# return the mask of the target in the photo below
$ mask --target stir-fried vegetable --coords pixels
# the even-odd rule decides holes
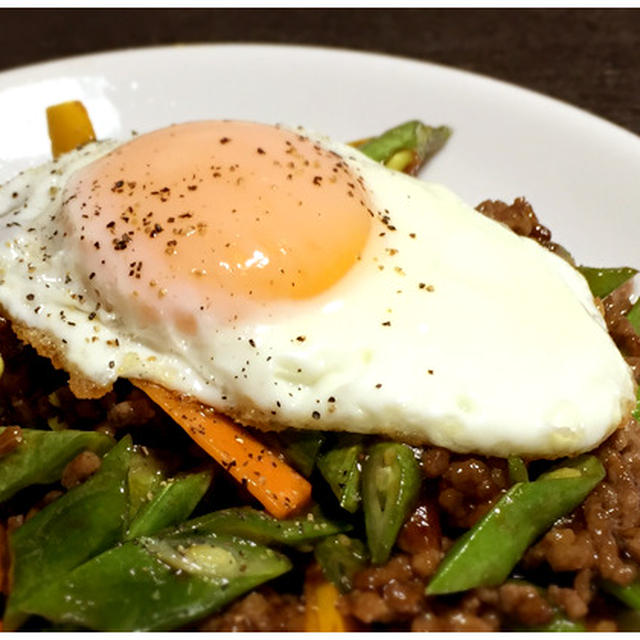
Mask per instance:
[[[359,150],[372,159],[384,163],[387,167],[414,175],[430,157],[442,148],[451,134],[451,129],[445,126],[433,127],[425,125],[419,121],[415,120],[406,122],[391,129],[376,137],[353,143]]]
[[[191,437],[259,500],[272,515],[282,518],[303,508],[310,501],[311,485],[275,453],[266,447],[234,422],[195,400],[181,397],[157,385],[142,381],[134,383],[175,420]]]
[[[506,579],[529,545],[559,518],[569,513],[580,504],[604,476],[604,469],[598,459],[593,456],[580,456],[541,476],[535,481],[515,484],[476,525],[459,538],[447,554],[427,588],[427,595],[452,593],[482,586],[492,586],[500,584]]]
[[[306,604],[305,611],[305,632],[345,632],[351,630],[348,622],[337,608],[339,593],[334,584],[326,581],[316,567],[311,567],[306,576],[304,592]]]
[[[363,466],[362,483],[363,506],[368,545],[373,563],[380,564],[387,560],[400,529],[417,499],[420,489],[421,475],[417,461],[411,448],[403,444],[392,442],[382,442],[370,447]]]
[[[96,140],[94,129],[86,109],[81,101],[69,101],[48,107],[46,111],[49,135],[51,142],[52,155],[55,158],[84,144]]]
[[[628,267],[610,268],[596,268],[584,266],[578,266],[578,271],[585,277],[594,296],[604,298],[635,275],[638,273],[637,269]]]
[[[12,558],[12,587],[4,617],[5,629],[15,630],[22,622],[27,611],[25,604],[28,600],[37,599],[42,588],[81,564],[120,541],[123,536],[128,513],[127,478],[132,439],[126,436],[106,455],[98,472],[83,484],[70,491],[41,511],[15,531],[10,539]]]
[[[67,430],[54,432],[32,429],[21,429],[22,441],[18,447],[0,459],[0,501],[6,500],[25,487],[38,484],[48,484],[59,480],[65,467],[76,455],[85,450],[89,450],[102,455],[114,445],[113,439],[101,433],[75,430]],[[0,433],[4,433],[8,427],[1,427]]]
[[[125,539],[132,539],[145,535],[150,535],[167,527],[181,523],[189,517],[210,486],[212,478],[212,471],[208,470],[166,480],[162,482],[159,489],[152,499],[142,506],[130,524]]]
[[[23,602],[23,611],[43,616],[54,622],[77,625],[100,631],[134,631],[174,629],[214,611],[252,588],[291,569],[291,562],[279,553],[240,538],[210,534],[183,538],[177,541],[161,537],[144,537],[111,549],[80,566],[63,577],[46,585],[34,596]]]
[[[341,434],[334,446],[319,456],[317,463],[318,468],[338,499],[340,506],[352,514],[358,509],[360,502],[360,490],[361,460],[364,455],[363,437],[353,434]]]
[[[367,550],[363,542],[355,538],[351,538],[343,534],[324,538],[316,544],[314,551],[315,557],[325,577],[338,588],[340,592],[346,593],[352,589],[354,575],[366,566],[368,555]]]

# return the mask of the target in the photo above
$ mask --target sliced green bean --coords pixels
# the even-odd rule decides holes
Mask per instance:
[[[129,631],[157,631],[175,629],[214,612],[232,600],[262,583],[283,574],[292,567],[286,556],[252,542],[232,537],[209,534],[173,541],[160,537],[144,537],[113,548],[87,562],[60,579],[47,585],[24,604],[26,610],[58,624],[71,624],[92,630],[118,632]]]
[[[84,483],[74,488],[46,507],[16,530],[10,537],[10,550],[12,558],[13,574],[12,588],[4,615],[5,630],[15,630],[24,620],[26,599],[37,598],[41,589],[86,561],[122,540],[128,511],[127,477],[132,440],[127,435],[104,457],[100,469]]]
[[[278,433],[277,438],[281,444],[284,455],[299,472],[306,477],[310,475],[315,466],[318,453],[326,437],[323,432],[315,431],[301,431],[289,429]]]
[[[640,335],[640,297],[632,306],[627,314],[627,318],[631,324],[636,333]]]
[[[153,451],[134,446],[130,461],[128,477],[128,484],[130,508],[130,518],[133,519],[137,512],[151,500],[160,487],[162,482],[166,481],[168,477],[168,470],[165,461]]]
[[[386,131],[379,136],[367,140],[358,146],[360,151],[375,161],[384,163],[391,168],[413,174],[433,155],[442,148],[451,134],[451,129],[445,126],[433,127],[425,125],[419,121],[413,120],[404,123]]]
[[[130,524],[125,539],[130,540],[138,537],[151,535],[165,528],[179,524],[188,518],[209,488],[213,475],[212,469],[175,478],[162,482],[157,492],[151,500],[142,506]]]
[[[362,541],[355,538],[351,538],[343,534],[323,538],[314,546],[314,553],[316,560],[320,566],[325,577],[330,581],[343,593],[349,592],[353,586],[353,579],[356,573],[365,567],[368,559],[368,555],[366,547]]]
[[[628,585],[624,586],[618,584],[607,580],[606,581],[602,581],[601,586],[604,590],[614,596],[621,602],[630,608],[635,610],[640,611],[640,579]]]
[[[531,482],[515,484],[476,525],[459,538],[446,555],[426,590],[427,595],[452,593],[482,586],[493,586],[502,584],[527,548],[559,518],[573,511],[602,479],[606,473],[599,460],[593,456],[585,455],[574,459]]]
[[[606,268],[598,268],[583,266],[578,266],[577,268],[587,281],[593,295],[600,298],[604,298],[632,277],[638,272],[637,269],[628,267]]]
[[[48,484],[59,480],[66,465],[84,450],[89,450],[101,455],[113,447],[115,441],[106,435],[93,431],[68,430],[56,432],[33,429],[22,429],[22,441],[18,447],[0,459],[0,502],[6,501],[21,489],[36,484]],[[4,432],[7,427],[1,427],[0,433]]]
[[[320,472],[327,482],[338,499],[340,506],[352,514],[358,509],[361,500],[360,491],[361,461],[363,457],[364,447],[362,437],[354,434],[344,434],[339,436],[335,445],[327,451],[322,453],[318,458],[317,465]]]
[[[513,484],[520,482],[528,482],[529,480],[528,471],[525,463],[522,458],[515,456],[510,456],[508,459],[508,470],[510,482]]]
[[[311,542],[326,536],[348,531],[351,526],[345,523],[333,521],[326,518],[317,510],[289,519],[279,520],[261,511],[248,507],[238,507],[213,512],[186,522],[176,528],[174,535],[203,535],[211,533],[222,535],[232,535],[251,540],[258,543],[269,544],[298,545]]]
[[[388,558],[400,529],[417,499],[420,490],[421,476],[418,463],[411,448],[403,444],[392,442],[381,442],[370,447],[363,466],[362,477],[362,486],[363,506],[368,546],[373,564],[383,564]]]

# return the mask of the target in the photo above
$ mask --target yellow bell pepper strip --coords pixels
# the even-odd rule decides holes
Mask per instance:
[[[46,113],[49,135],[53,157],[55,158],[80,146],[96,140],[94,129],[86,109],[81,101],[69,101],[47,107]]]
[[[141,389],[168,414],[206,451],[252,494],[275,517],[284,518],[305,507],[311,498],[311,486],[308,481],[294,470],[279,456],[230,419],[194,399],[179,395],[153,383],[135,379],[133,383]]]
[[[337,607],[340,594],[338,590],[332,583],[325,580],[317,566],[313,566],[307,571],[304,588],[305,608],[305,632],[344,632],[352,630],[349,622],[340,612]]]

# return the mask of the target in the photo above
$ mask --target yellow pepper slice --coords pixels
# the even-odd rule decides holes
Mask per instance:
[[[84,144],[96,140],[94,129],[86,109],[81,101],[69,101],[50,106],[46,110],[47,122],[53,157],[55,158]]]

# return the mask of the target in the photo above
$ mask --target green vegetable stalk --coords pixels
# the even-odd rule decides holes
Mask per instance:
[[[4,615],[4,630],[14,630],[20,626],[29,610],[25,605],[28,599],[37,600],[41,590],[49,584],[98,554],[119,542],[122,538],[128,514],[127,477],[131,448],[131,439],[127,435],[104,458],[100,469],[83,484],[73,489],[46,507],[16,530],[10,537],[10,549],[12,560],[12,588]]]
[[[59,480],[66,465],[84,450],[89,450],[101,455],[113,447],[115,441],[106,435],[93,431],[67,430],[54,432],[34,429],[22,429],[23,442],[14,450],[0,459],[0,502],[7,500],[20,490],[31,485],[52,483]],[[1,427],[0,433],[4,432],[7,427]]]
[[[603,479],[605,472],[599,460],[593,456],[585,455],[574,459],[531,482],[515,484],[476,525],[459,538],[446,555],[426,590],[427,595],[447,594],[483,586],[494,586],[503,583],[526,549],[559,518],[569,513],[580,504],[598,483]]]
[[[593,295],[600,298],[604,298],[639,272],[636,269],[628,267],[608,268],[598,268],[583,266],[578,266],[578,271],[585,277]]]
[[[362,477],[362,492],[367,542],[371,555],[371,559],[374,564],[382,564],[387,560],[401,527],[418,497],[421,481],[421,475],[417,461],[411,448],[403,444],[392,442],[383,442],[371,446],[363,466]]]
[[[312,542],[321,538],[350,530],[349,525],[327,519],[317,510],[289,519],[279,520],[262,511],[247,507],[238,507],[213,512],[186,522],[175,529],[173,536],[189,535],[187,536],[212,534],[236,536],[264,544],[278,544],[295,546]]]
[[[125,539],[130,540],[145,535],[150,535],[165,528],[179,524],[189,517],[210,486],[213,474],[212,470],[208,470],[170,479],[162,482],[158,490],[151,500],[142,506],[130,524]]]
[[[380,162],[393,169],[415,175],[418,171],[429,158],[441,149],[451,134],[451,129],[445,126],[433,127],[425,125],[419,121],[415,120],[406,122],[387,131],[377,137],[369,139],[356,145],[362,153],[374,160]]]
[[[343,534],[323,538],[314,548],[314,555],[325,577],[337,587],[343,594],[352,589],[354,575],[366,566],[368,555],[365,543],[355,538],[351,538]]]
[[[354,434],[344,434],[339,436],[335,445],[330,449],[320,455],[317,461],[318,469],[327,482],[338,499],[340,506],[352,514],[358,509],[360,502],[360,491],[361,459],[363,455],[364,447],[362,437]]]
[[[60,579],[47,584],[23,604],[25,610],[59,624],[73,625],[100,631],[147,631],[176,629],[215,611],[242,594],[264,582],[280,575],[291,568],[290,560],[278,553],[249,541],[227,536],[208,535],[181,538],[179,542],[160,537],[144,537],[111,549],[78,567]]]

